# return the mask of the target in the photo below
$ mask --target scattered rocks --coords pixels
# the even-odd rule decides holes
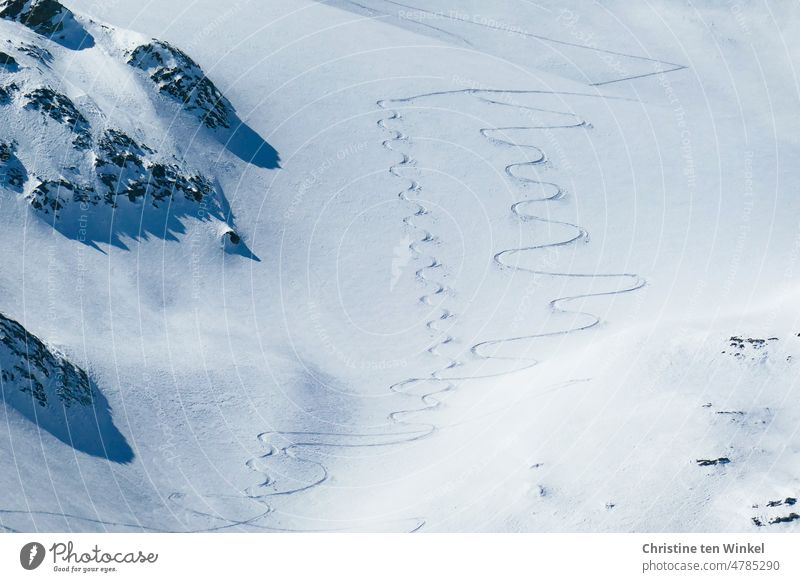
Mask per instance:
[[[39,111],[61,124],[68,126],[75,135],[73,143],[76,148],[85,150],[90,148],[92,144],[92,137],[88,120],[80,113],[69,98],[47,87],[40,87],[24,95],[26,109]]]
[[[94,190],[91,186],[82,186],[62,178],[57,180],[46,180],[39,183],[27,197],[30,202],[31,206],[45,214],[52,214],[58,217],[61,210],[70,202],[80,202],[89,199]]]
[[[800,519],[800,515],[796,513],[792,512],[785,516],[778,516],[770,518],[765,521],[764,519],[759,517],[755,517],[751,518],[753,524],[759,527],[763,527],[767,525],[775,525],[783,523],[789,523]]]
[[[50,51],[42,47],[27,43],[22,43],[17,46],[17,50],[29,56],[39,63],[45,66],[49,66],[49,64],[53,62],[54,58]]]
[[[772,501],[767,502],[767,507],[788,506],[792,506],[797,503],[797,499],[793,497],[786,497],[785,499]]]
[[[168,164],[146,159],[156,153],[153,149],[135,141],[122,131],[112,129],[106,131],[99,141],[95,164],[98,180],[106,189],[104,198],[107,203],[116,206],[118,196],[123,196],[132,202],[138,202],[147,195],[156,208],[160,203],[171,198],[176,191],[182,193],[187,200],[199,203],[214,191],[213,182],[200,174],[187,171],[175,164]]]
[[[696,461],[699,466],[712,466],[729,464],[732,461],[726,457],[721,457],[716,459],[697,459]]]
[[[767,360],[768,355],[767,348],[770,343],[778,341],[778,337],[762,338],[757,338],[737,336],[731,336],[728,341],[729,349],[722,350],[721,354],[730,354],[735,358],[742,361],[746,360],[762,362]]]

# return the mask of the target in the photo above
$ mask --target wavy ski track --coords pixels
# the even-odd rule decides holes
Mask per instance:
[[[320,487],[330,479],[330,473],[324,463],[299,454],[299,450],[329,448],[341,449],[379,447],[411,443],[428,437],[437,429],[433,423],[405,421],[403,417],[437,407],[441,402],[434,397],[454,389],[454,384],[442,378],[441,374],[458,366],[458,361],[450,359],[446,366],[426,378],[410,379],[389,386],[392,392],[409,396],[423,406],[394,411],[388,415],[390,421],[408,430],[379,433],[346,433],[299,431],[268,431],[260,433],[256,438],[267,451],[246,460],[247,468],[262,476],[263,480],[245,490],[245,499],[264,505],[264,510],[245,520],[232,520],[207,511],[201,511],[182,504],[183,494],[173,493],[169,499],[197,517],[215,520],[220,523],[214,530],[244,526],[269,530],[289,531],[256,523],[268,517],[274,510],[268,501],[272,498],[292,495]],[[408,140],[403,133],[388,127],[387,122],[401,119],[395,111],[387,111],[388,115],[377,122],[378,126],[390,133],[390,137],[382,142],[383,148],[400,154],[401,160],[390,166],[388,171],[397,178],[408,182],[408,186],[396,195],[411,207],[412,212],[402,219],[406,226],[419,232],[419,238],[411,242],[408,248],[416,260],[426,263],[415,271],[415,278],[428,287],[428,291],[418,298],[420,304],[432,306],[437,299],[452,290],[428,274],[442,269],[442,265],[434,255],[425,255],[421,245],[435,245],[440,243],[438,236],[413,222],[415,218],[429,214],[429,210],[415,197],[422,189],[417,181],[403,176],[402,170],[415,167],[416,160],[394,149],[392,144]],[[403,529],[410,532],[418,531],[426,523],[420,517],[364,524],[367,526],[406,525]],[[425,326],[434,333],[443,333],[438,326],[456,316],[448,310],[441,308]],[[444,336],[426,350],[431,356],[440,357],[438,349],[456,339],[444,332]],[[407,394],[409,388],[426,382],[434,384],[436,388],[417,395]],[[269,468],[269,464],[288,466],[294,465],[294,470]],[[324,531],[341,531],[365,526],[354,526]],[[385,110],[385,101],[378,101],[378,106]],[[214,496],[201,495],[201,499],[210,499]],[[299,470],[301,474],[299,478],[292,475]]]
[[[547,160],[544,153],[537,145],[514,142],[506,133],[518,130],[589,128],[590,124],[571,113],[499,101],[490,97],[501,95],[558,94],[552,91],[496,90],[466,89],[429,93],[401,99],[379,100],[376,105],[388,114],[376,123],[390,135],[382,144],[384,148],[400,155],[399,161],[391,165],[388,171],[408,185],[396,195],[412,208],[402,222],[419,233],[419,237],[408,246],[415,259],[424,263],[416,272],[416,278],[428,287],[428,291],[419,297],[419,302],[428,306],[452,290],[433,275],[444,267],[435,255],[426,253],[424,249],[441,243],[436,235],[414,221],[430,212],[418,198],[422,188],[419,182],[403,174],[416,166],[416,160],[397,147],[408,141],[408,136],[392,126],[403,119],[393,104],[408,105],[423,97],[452,94],[470,94],[489,104],[560,115],[570,120],[559,124],[483,128],[479,131],[490,143],[500,146],[531,150],[535,153],[528,161],[506,165],[505,172],[510,178],[521,183],[536,184],[552,190],[551,194],[539,198],[516,201],[511,207],[512,212],[520,221],[556,224],[574,229],[574,234],[566,238],[543,244],[501,250],[494,255],[494,262],[502,269],[514,269],[541,276],[581,279],[620,279],[628,283],[615,290],[579,294],[554,298],[548,303],[551,311],[581,316],[585,321],[579,325],[550,332],[489,340],[474,344],[468,352],[479,360],[504,360],[518,365],[506,371],[483,375],[459,375],[454,372],[463,362],[442,355],[438,349],[457,340],[440,327],[457,315],[445,308],[439,308],[425,326],[442,336],[426,350],[434,357],[445,358],[445,363],[427,376],[406,379],[389,387],[391,391],[414,399],[418,406],[396,410],[388,415],[391,421],[406,430],[376,434],[350,434],[319,432],[264,432],[258,437],[267,449],[266,453],[248,460],[247,467],[264,476],[263,482],[247,490],[248,497],[266,502],[269,497],[289,495],[321,486],[331,477],[324,463],[297,455],[300,448],[335,448],[380,447],[414,442],[431,436],[438,428],[435,424],[407,418],[440,407],[442,395],[455,389],[456,382],[504,376],[539,364],[536,359],[496,356],[485,352],[491,348],[507,343],[527,341],[584,331],[600,324],[600,318],[592,313],[569,309],[568,303],[582,299],[631,293],[645,285],[645,280],[634,273],[574,273],[535,269],[511,265],[507,259],[516,255],[588,241],[588,233],[580,225],[543,218],[527,208],[563,198],[563,190],[555,183],[538,181],[517,174],[520,167],[543,164]],[[261,463],[279,458],[292,460],[311,469],[312,476],[293,486],[285,483]],[[414,518],[416,525],[411,531],[421,530],[425,523],[424,518]],[[587,380],[577,379],[558,385],[562,387]],[[609,98],[595,94],[571,93],[579,96]]]
[[[439,371],[436,376],[444,382],[463,381],[504,376],[535,366],[539,363],[538,359],[492,355],[487,352],[504,344],[526,342],[588,330],[598,325],[602,320],[593,313],[571,309],[567,305],[571,302],[592,298],[625,294],[638,290],[646,284],[646,280],[635,273],[577,273],[531,268],[512,264],[508,259],[527,253],[534,253],[548,249],[576,244],[580,241],[589,243],[589,233],[578,224],[545,218],[526,209],[564,198],[563,189],[556,183],[536,180],[519,175],[516,171],[520,167],[541,165],[546,162],[545,152],[536,145],[514,141],[507,132],[517,130],[542,130],[584,128],[591,128],[590,124],[573,113],[533,107],[513,102],[513,95],[568,95],[597,98],[629,100],[625,98],[605,96],[594,93],[570,93],[536,90],[465,89],[427,93],[393,101],[407,106],[422,98],[447,95],[471,95],[486,103],[528,111],[535,111],[570,117],[574,121],[557,124],[480,128],[480,134],[495,145],[535,151],[534,156],[524,162],[508,164],[504,170],[510,178],[522,184],[536,184],[553,192],[542,197],[517,201],[511,205],[511,211],[520,221],[560,225],[571,229],[575,232],[566,238],[536,245],[501,250],[494,255],[493,260],[501,268],[526,272],[536,276],[544,276],[581,280],[596,279],[624,281],[621,287],[613,290],[582,293],[554,298],[547,303],[553,313],[569,314],[581,317],[584,322],[568,328],[547,332],[482,341],[472,346],[469,353],[479,360],[504,360],[518,365],[511,369],[483,375],[444,375],[447,371]],[[499,95],[512,95],[511,102],[490,98]]]
[[[247,467],[264,476],[264,480],[246,491],[249,498],[264,500],[276,496],[290,495],[319,487],[331,477],[324,463],[298,455],[298,450],[305,448],[356,448],[379,447],[409,443],[426,438],[436,430],[436,426],[430,423],[411,422],[403,420],[403,416],[423,411],[440,405],[435,395],[452,390],[455,386],[448,382],[444,386],[420,395],[421,407],[394,411],[388,415],[391,422],[408,429],[396,432],[353,434],[318,432],[290,432],[270,431],[259,434],[258,439],[267,449],[267,453],[247,460]],[[393,176],[408,182],[407,187],[396,194],[399,199],[411,206],[412,212],[402,219],[406,226],[419,232],[419,238],[411,242],[408,247],[413,257],[426,263],[415,271],[415,278],[430,289],[418,298],[420,304],[432,306],[437,299],[452,290],[428,274],[442,269],[442,265],[434,255],[425,255],[421,245],[439,245],[438,236],[415,223],[413,219],[429,214],[429,210],[416,197],[422,188],[417,181],[403,176],[402,170],[415,167],[416,161],[407,154],[394,149],[392,144],[406,141],[407,137],[400,131],[390,128],[386,123],[400,119],[396,112],[388,111],[387,117],[380,119],[376,124],[391,135],[381,143],[385,149],[400,154],[401,160],[390,166],[388,170]],[[262,464],[280,457],[306,466],[309,470],[304,481],[295,485],[284,483]],[[438,324],[453,318],[453,314],[445,309],[437,310],[437,316],[426,324],[429,330],[439,334]],[[446,334],[426,350],[433,356],[439,356],[438,348],[455,340],[452,336]],[[411,379],[391,386],[389,390],[402,395],[405,388],[424,380]],[[424,524],[424,519],[412,518],[413,526],[406,531],[418,531]],[[436,372],[425,380],[438,383],[443,381]],[[459,364],[451,359],[446,368],[451,369]],[[384,110],[384,100],[376,104]]]

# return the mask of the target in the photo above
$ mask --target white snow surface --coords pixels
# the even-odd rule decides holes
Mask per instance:
[[[20,193],[5,189],[0,197],[1,311],[87,371],[110,405],[114,424],[134,452],[125,463],[72,448],[5,404],[0,411],[0,527],[18,531],[795,531],[800,493],[798,262],[800,255],[800,93],[797,70],[800,6],[792,2],[636,2],[403,0],[119,2],[64,0],[96,42],[78,51],[53,43],[14,22],[0,21],[2,34],[48,48],[56,59],[48,75],[94,121],[93,113],[212,177],[236,221],[208,221],[186,214],[175,236],[123,237],[125,245],[79,243],[39,218]],[[160,97],[143,72],[126,65],[121,53],[153,37],[170,43],[195,59],[248,125],[279,152],[280,169],[247,162]],[[21,150],[36,145],[36,168],[55,168],[70,151],[40,143],[32,125],[12,127]],[[235,252],[223,233],[234,226],[248,252]]]

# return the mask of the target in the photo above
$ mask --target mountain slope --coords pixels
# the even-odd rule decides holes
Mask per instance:
[[[67,353],[108,401],[114,423],[136,456],[124,463],[69,446],[6,403],[0,440],[1,527],[22,531],[795,531],[799,480],[796,466],[797,259],[798,92],[792,69],[798,51],[792,31],[800,20],[795,5],[741,5],[739,13],[716,2],[515,2],[320,2],[103,4],[87,0],[64,1],[94,45],[74,50],[15,21],[0,20],[5,39],[0,73],[3,144],[0,153],[1,312],[34,333],[55,359]],[[92,221],[81,227],[82,204]]]

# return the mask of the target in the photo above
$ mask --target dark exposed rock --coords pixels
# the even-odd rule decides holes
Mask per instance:
[[[28,197],[32,206],[45,214],[54,214],[58,216],[60,211],[70,202],[88,202],[94,198],[94,188],[90,186],[82,186],[62,178],[57,180],[46,180],[39,183]]]
[[[222,127],[230,128],[234,110],[231,105],[213,83],[207,78],[198,64],[180,50],[165,42],[154,40],[152,42],[138,47],[131,52],[128,63],[132,66],[146,71],[159,90],[181,104],[184,109],[197,115],[203,124],[210,128]]]
[[[130,162],[136,165],[142,165],[141,157],[148,153],[153,154],[154,150],[142,144],[139,144],[122,131],[114,129],[108,129],[104,133],[98,144],[98,154],[106,159],[101,158],[100,164],[111,164],[121,167]]]
[[[3,67],[9,70],[16,71],[18,68],[18,63],[14,57],[0,50],[0,67]]]
[[[797,503],[797,499],[793,497],[788,497],[782,500],[775,500],[767,502],[767,507],[774,507],[786,505],[787,506],[792,506]]]
[[[38,33],[50,36],[64,29],[62,13],[66,10],[56,0],[7,0],[0,8],[0,17],[9,20],[13,20],[21,23]]]
[[[792,512],[786,516],[778,516],[770,519],[768,523],[772,525],[783,523],[789,523],[800,519],[800,515],[796,513]]]
[[[153,196],[157,201],[172,196],[172,192],[179,191],[188,199],[195,202],[201,202],[205,196],[213,192],[213,185],[210,180],[199,174],[182,174],[180,169],[177,165],[156,163],[149,166],[153,181]]]
[[[24,107],[27,109],[40,111],[59,123],[66,125],[75,135],[73,143],[77,149],[89,149],[92,144],[92,137],[88,120],[80,113],[69,98],[47,87],[40,87],[25,95],[26,102]]]
[[[123,196],[132,202],[137,202],[147,196],[154,206],[158,207],[160,203],[171,198],[177,192],[182,193],[185,198],[193,202],[200,202],[208,195],[214,192],[214,187],[211,181],[202,175],[186,171],[174,164],[167,164],[146,159],[145,156],[156,153],[151,148],[136,142],[126,134],[118,130],[107,130],[99,141],[98,154],[95,164],[98,179],[105,187],[104,201],[115,206],[117,197]]]
[[[9,188],[20,193],[27,179],[27,172],[26,170],[16,155],[17,144],[14,142],[8,143],[0,140],[0,186]]]
[[[54,399],[67,408],[74,405],[89,405],[92,401],[91,386],[86,372],[51,350],[40,340],[15,321],[0,314],[0,363],[2,378],[5,390],[16,388],[20,392],[31,395],[38,406],[45,407]]]
[[[0,313],[0,374],[3,389],[0,394],[5,404],[59,440],[76,450],[116,462],[127,463],[133,459],[133,452],[124,437],[113,423],[110,407],[107,400],[84,370],[47,345],[17,322]]]
[[[5,0],[0,6],[0,17],[17,22],[44,36],[68,48],[73,49],[87,48],[93,46],[94,40],[76,20],[73,13],[55,0]]]
[[[728,341],[730,349],[721,351],[724,354],[729,354],[741,361],[749,360],[754,361],[765,361],[768,356],[767,348],[771,342],[779,341],[777,337],[764,338],[757,338],[738,336],[731,336]]]
[[[729,458],[725,457],[721,457],[716,459],[699,459],[696,461],[699,466],[710,466],[723,465],[727,464],[731,462]]]
[[[4,86],[0,86],[0,106],[7,105],[11,103],[13,96],[20,88],[14,83]]]

